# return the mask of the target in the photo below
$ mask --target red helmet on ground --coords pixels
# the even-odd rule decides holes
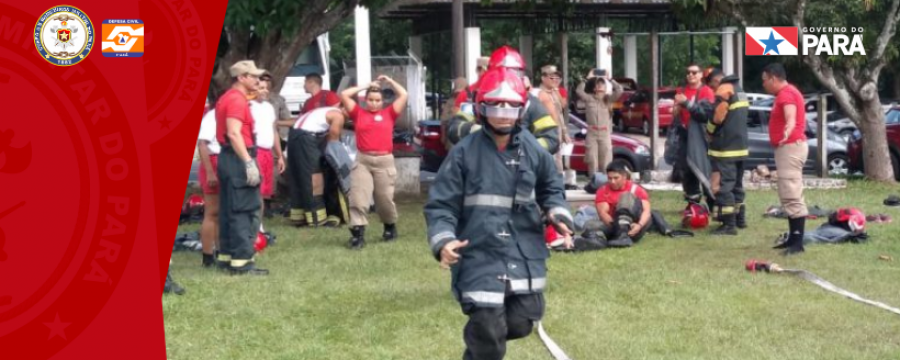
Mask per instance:
[[[203,197],[197,194],[191,194],[188,199],[184,206],[184,212],[194,214],[202,212],[203,208],[204,208],[205,204]]]
[[[256,239],[254,243],[254,248],[257,253],[261,252],[266,248],[268,244],[268,240],[264,233],[260,232],[258,232]]]
[[[511,47],[505,45],[495,50],[490,57],[488,69],[503,68],[513,69],[521,72],[526,69],[525,61],[524,60],[518,51]]]
[[[834,215],[834,219],[839,223],[846,223],[851,231],[859,234],[865,230],[866,218],[864,213],[859,209],[850,207],[852,208],[838,208]]]
[[[514,118],[518,119],[525,104],[527,99],[527,93],[523,83],[516,73],[512,70],[504,68],[493,68],[484,74],[479,81],[479,86],[476,96],[476,113],[481,116],[488,117]]]
[[[695,203],[689,203],[683,213],[682,225],[686,228],[699,229],[707,227],[709,223],[709,213],[705,206]]]

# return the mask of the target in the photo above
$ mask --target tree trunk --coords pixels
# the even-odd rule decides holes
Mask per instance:
[[[863,160],[865,168],[864,172],[867,178],[874,181],[889,182],[894,182],[894,175],[889,152],[887,140],[884,113],[879,100],[877,96],[872,100],[860,102],[861,106],[860,112],[861,118],[857,120],[863,139]]]
[[[891,74],[892,78],[892,91],[893,99],[896,100],[900,99],[900,71],[895,71]]]

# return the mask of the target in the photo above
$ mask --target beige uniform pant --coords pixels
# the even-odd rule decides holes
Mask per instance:
[[[398,217],[395,204],[393,200],[397,172],[395,167],[394,158],[392,154],[375,156],[359,152],[351,174],[351,188],[349,193],[350,221],[350,226],[364,226],[368,224],[367,217],[374,191],[375,207],[382,222],[386,224],[395,224]]]
[[[779,146],[775,151],[775,160],[778,178],[777,182],[780,201],[785,212],[789,218],[798,218],[807,216],[808,212],[803,195],[803,168],[808,156],[808,146],[805,140]]]
[[[606,130],[599,130],[589,129],[585,141],[585,161],[588,167],[589,173],[589,177],[598,172],[605,172],[606,168],[613,159],[611,134],[609,132],[609,127],[606,127]]]

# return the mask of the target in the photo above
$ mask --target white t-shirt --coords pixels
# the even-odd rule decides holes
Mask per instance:
[[[275,137],[274,128],[274,123],[276,120],[276,115],[274,107],[269,102],[265,101],[261,102],[257,101],[251,101],[250,106],[251,114],[254,120],[254,128],[256,135],[256,146],[266,149],[273,149]]]
[[[217,155],[221,152],[221,147],[216,138],[216,130],[217,124],[215,114],[215,110],[210,110],[202,118],[200,130],[198,138],[209,142],[208,148],[212,155]]]
[[[339,111],[339,109],[332,107],[322,107],[309,112],[300,117],[294,124],[294,128],[313,133],[320,133],[328,131],[330,127],[327,121],[326,114],[330,111]]]

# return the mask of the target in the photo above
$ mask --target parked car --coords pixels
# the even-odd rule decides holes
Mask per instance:
[[[890,156],[895,178],[900,182],[900,106],[896,106],[889,110],[885,117],[886,127],[886,134],[888,142]],[[850,162],[850,170],[854,172],[859,171],[863,171],[864,167],[863,152],[863,148],[864,144],[861,135],[858,131],[854,133],[848,146],[848,154]]]
[[[649,135],[651,131],[651,94],[649,89],[643,89],[636,92],[623,101],[620,109],[618,118],[614,117],[614,122],[616,126],[616,130],[620,132],[625,132],[630,128],[640,128],[642,134]],[[659,88],[658,95],[659,129],[663,132],[670,125],[673,119],[674,97],[676,92],[674,88]]]
[[[760,93],[746,93],[749,102],[752,104],[762,101],[762,100],[773,99],[774,97],[773,95]]]
[[[751,106],[748,118],[749,157],[745,162],[745,169],[751,169],[759,165],[765,165],[771,169],[775,169],[774,149],[769,140],[768,126],[771,107]],[[827,166],[830,174],[846,174],[849,169],[847,146],[846,142],[832,132],[828,132],[826,144],[827,148]],[[814,121],[806,120],[806,133],[808,138],[809,154],[804,169],[804,173],[814,173],[816,169],[816,156],[818,148],[817,136]]]
[[[440,122],[436,120],[419,121],[418,131],[416,135],[415,143],[420,147],[422,159],[421,166],[422,171],[436,172],[448,152],[440,142],[441,132]],[[632,170],[639,171],[650,168],[651,163],[649,146],[638,141],[618,134],[612,134],[613,148],[613,159],[626,162]],[[586,134],[587,124],[574,114],[569,114],[569,131],[574,137],[574,148],[570,163],[573,169],[581,173],[587,173],[588,169],[584,159],[585,148],[584,139]]]

